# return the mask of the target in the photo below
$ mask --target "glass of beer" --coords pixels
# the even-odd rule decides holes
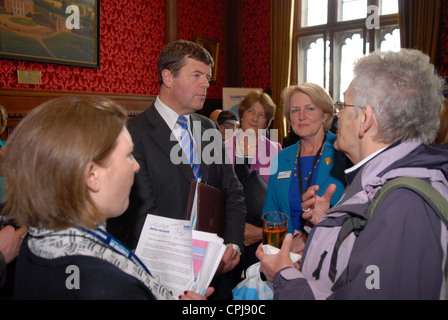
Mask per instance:
[[[262,234],[263,236],[263,244],[268,244],[278,248],[281,248],[283,241],[286,236],[288,227],[288,216],[282,212],[276,211],[271,212],[264,213],[263,220]]]

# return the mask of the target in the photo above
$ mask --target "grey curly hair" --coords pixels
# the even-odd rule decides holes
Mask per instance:
[[[354,66],[354,78],[350,87],[353,93],[355,108],[358,112],[363,106],[370,105],[374,109],[380,128],[377,140],[390,143],[405,141],[418,140],[426,144],[433,142],[440,124],[440,115],[444,107],[443,86],[443,80],[437,74],[428,56],[418,50],[402,48],[400,52],[376,52],[359,59]]]

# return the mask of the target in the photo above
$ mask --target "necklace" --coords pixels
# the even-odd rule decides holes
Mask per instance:
[[[248,149],[251,148],[257,147],[258,143],[258,140],[257,143],[255,145],[251,145],[243,146],[241,142],[239,137],[235,137],[236,142],[237,140],[238,146],[238,150],[242,157],[246,156],[246,153],[244,148],[247,147]],[[244,136],[243,139],[244,141]]]
[[[309,174],[308,178],[306,178],[307,182],[305,189],[304,191],[303,189],[302,174],[300,158],[301,156],[301,143],[299,146],[298,152],[297,154],[296,163],[298,174],[298,183],[299,185],[300,199],[305,191],[310,187],[314,170],[317,166],[320,161],[320,156],[322,155],[324,147],[326,140],[326,135],[325,135],[321,146],[314,158],[312,168]]]

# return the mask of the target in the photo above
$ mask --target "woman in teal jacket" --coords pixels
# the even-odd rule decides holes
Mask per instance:
[[[346,186],[345,180],[346,158],[342,153],[334,149],[335,135],[329,131],[332,124],[334,112],[334,102],[322,87],[311,83],[306,83],[299,86],[292,86],[285,88],[282,94],[284,106],[284,114],[292,129],[300,138],[297,143],[281,151],[271,163],[271,173],[263,213],[271,211],[280,211],[286,213],[289,217],[288,232],[296,236],[306,233],[305,222],[302,217],[301,195],[312,185],[320,185],[318,193],[321,197],[332,183],[336,186],[336,190],[331,200],[331,205],[334,206],[342,196]]]

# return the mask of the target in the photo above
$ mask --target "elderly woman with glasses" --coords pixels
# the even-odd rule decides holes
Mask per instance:
[[[274,280],[275,299],[309,299],[422,300],[446,298],[447,242],[447,225],[438,214],[437,207],[445,204],[448,197],[448,154],[447,145],[431,145],[439,127],[439,116],[443,108],[443,81],[437,74],[427,55],[417,50],[403,49],[399,52],[376,52],[360,59],[354,67],[354,78],[344,95],[345,103],[339,113],[339,126],[335,148],[342,151],[355,165],[345,172],[349,185],[339,203],[331,209],[328,197],[332,194],[330,189],[324,197],[317,196],[313,187],[303,196],[303,207],[310,210],[311,216],[326,214],[314,228],[313,233],[307,240],[307,247],[299,270],[293,267],[289,254],[291,239],[287,236],[278,255],[265,255],[260,247],[257,253],[262,265],[261,269],[269,280]],[[368,213],[372,199],[377,199],[377,194],[386,194],[372,214]],[[403,181],[402,177],[412,182],[409,189],[401,184],[387,193],[385,187]],[[427,197],[420,196],[418,190],[431,190],[435,193]],[[430,204],[434,199],[439,199],[434,207]]]
[[[278,166],[270,178],[263,213],[271,211],[281,211],[289,216],[288,232],[293,234],[296,238],[301,239],[300,235],[306,235],[308,228],[305,228],[306,220],[303,212],[301,198],[308,188],[315,185],[319,186],[318,194],[323,195],[328,187],[335,192],[331,200],[332,205],[336,204],[345,190],[344,173],[346,160],[343,154],[334,149],[335,135],[329,131],[332,124],[334,112],[334,104],[332,99],[322,87],[311,83],[305,83],[298,86],[291,86],[284,89],[282,95],[284,106],[284,114],[294,132],[300,138],[297,143],[281,151],[278,155]],[[303,242],[298,241],[295,250],[300,252],[303,247]]]

